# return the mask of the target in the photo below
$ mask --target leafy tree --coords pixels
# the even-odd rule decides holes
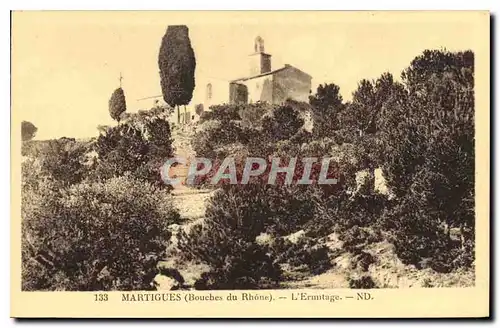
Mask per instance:
[[[118,88],[113,92],[109,101],[109,111],[111,118],[117,121],[118,122],[120,122],[121,116],[126,110],[126,101],[123,89],[121,87],[119,88]]]
[[[322,137],[331,136],[332,132],[340,129],[339,114],[344,108],[343,100],[340,94],[338,85],[330,84],[319,85],[315,95],[309,97],[309,102],[312,107],[312,116],[314,124],[313,133],[316,137]]]
[[[194,52],[189,37],[189,31],[187,26],[183,25],[177,25],[175,26],[168,26],[166,33],[162,39],[159,54],[158,61],[160,73],[160,79],[163,97],[165,102],[169,105],[177,108],[178,123],[180,123],[180,112],[179,105],[188,105],[192,98],[192,94],[195,86],[195,74],[196,62]]]
[[[22,137],[22,141],[28,141],[34,138],[38,129],[37,128],[34,124],[28,121],[22,121],[21,132]]]

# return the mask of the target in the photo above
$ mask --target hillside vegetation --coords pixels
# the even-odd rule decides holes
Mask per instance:
[[[200,288],[217,289],[283,287],[290,286],[372,288],[420,286],[469,286],[474,283],[474,131],[473,56],[472,52],[454,53],[442,51],[427,51],[415,58],[402,73],[402,83],[397,82],[386,72],[374,81],[361,81],[350,102],[344,102],[335,84],[321,85],[307,104],[291,101],[279,106],[263,104],[215,106],[202,117],[200,129],[193,138],[192,145],[197,156],[220,160],[232,155],[241,165],[247,157],[331,157],[336,159],[336,173],[341,183],[335,185],[269,185],[259,182],[246,185],[233,185],[222,183],[214,187],[207,178],[198,180],[199,186],[217,188],[208,202],[204,221],[181,236],[177,254],[189,261],[207,264],[210,268],[198,282]],[[381,171],[385,181],[384,192],[375,187],[375,170]],[[306,128],[304,114],[308,110],[312,115],[313,129]],[[361,182],[359,172],[367,172]]]
[[[470,51],[454,53],[434,50],[418,55],[402,73],[402,82],[397,82],[387,72],[374,81],[362,80],[349,103],[343,100],[338,85],[322,84],[307,104],[290,101],[280,104],[219,105],[204,113],[194,133],[171,129],[166,116],[171,110],[154,109],[126,115],[116,126],[99,128],[99,137],[85,142],[66,138],[47,141],[26,140],[23,144],[22,193],[23,290],[146,290],[158,288],[231,289],[294,288],[374,288],[474,286],[475,238],[474,193],[474,56]],[[210,158],[216,163],[229,156],[236,158],[238,169],[247,157],[299,157],[334,157],[333,172],[340,182],[334,185],[266,184],[256,178],[246,185],[211,184],[208,177],[196,179],[196,185],[182,192],[161,182],[160,168],[167,158],[181,154]],[[159,275],[173,278],[171,282],[158,286]]]

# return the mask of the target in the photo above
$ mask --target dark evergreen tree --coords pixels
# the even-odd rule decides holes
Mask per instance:
[[[331,136],[332,132],[340,129],[339,114],[344,108],[343,100],[339,90],[339,86],[332,84],[319,85],[315,95],[309,97],[309,102],[312,107],[312,116],[314,124],[313,132],[315,136],[320,137]]]
[[[300,116],[298,111],[288,104],[274,109],[271,115],[265,116],[262,120],[262,133],[269,141],[274,142],[289,139],[296,134],[297,134],[304,124],[304,120]]]
[[[26,141],[31,140],[35,136],[38,129],[37,128],[35,125],[28,121],[23,121],[22,124],[21,129],[22,141]]]
[[[120,88],[122,87],[118,88],[113,92],[109,101],[109,108],[110,116],[119,123],[121,115],[126,111],[126,102],[124,92],[122,88]]]
[[[474,259],[474,175],[475,169],[474,132],[474,54],[469,51],[455,53],[437,50],[427,51],[415,58],[401,76],[409,93],[404,97],[392,97],[383,105],[386,110],[383,124],[379,130],[380,140],[384,149],[384,174],[391,189],[398,198],[399,202],[387,220],[389,229],[395,232],[395,247],[400,258],[414,265],[423,258],[432,257],[431,267],[439,271],[449,271],[456,267],[470,266]],[[460,240],[456,241],[451,235],[451,229],[458,229]],[[424,210],[418,213],[419,208]]]
[[[196,62],[194,52],[189,37],[189,31],[187,26],[181,25],[176,26],[168,26],[166,33],[163,37],[159,53],[158,61],[160,74],[160,79],[163,97],[165,102],[169,105],[177,108],[178,123],[180,123],[180,115],[179,106],[189,104],[192,98],[192,94],[195,86],[195,74]]]

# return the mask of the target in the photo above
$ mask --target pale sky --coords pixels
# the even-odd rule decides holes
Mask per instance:
[[[398,79],[402,70],[408,66],[411,60],[425,49],[474,50],[474,35],[479,35],[476,26],[458,16],[442,16],[402,14],[389,16],[340,14],[323,13],[319,15],[295,13],[291,16],[267,13],[206,13],[130,12],[46,12],[14,13],[12,48],[12,111],[19,111],[20,119],[30,121],[38,127],[37,139],[55,138],[64,136],[80,138],[97,136],[97,125],[114,124],[108,114],[108,100],[113,90],[119,86],[118,78],[121,72],[129,112],[135,112],[151,102],[137,102],[139,98],[161,94],[157,61],[161,39],[169,24],[186,24],[189,28],[190,37],[197,61],[196,78],[198,82],[208,77],[229,80],[247,75],[248,66],[246,57],[253,51],[253,41],[258,34],[265,40],[266,52],[271,53],[273,70],[289,63],[313,76],[313,92],[320,83],[333,82],[339,85],[344,99],[349,99],[361,78],[373,79],[388,70]],[[192,105],[204,94],[204,84],[198,83]]]

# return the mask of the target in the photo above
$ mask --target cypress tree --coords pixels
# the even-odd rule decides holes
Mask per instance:
[[[189,104],[192,98],[192,94],[195,86],[195,72],[196,62],[194,52],[189,37],[189,31],[187,26],[183,25],[168,26],[166,33],[163,38],[161,44],[158,61],[160,74],[160,78],[163,97],[165,102],[172,107],[177,107],[178,124],[180,122],[180,115],[179,106]]]
[[[125,112],[126,110],[126,102],[124,92],[122,88],[120,88],[122,87],[118,88],[113,92],[109,101],[109,111],[111,118],[119,122],[121,114]]]

